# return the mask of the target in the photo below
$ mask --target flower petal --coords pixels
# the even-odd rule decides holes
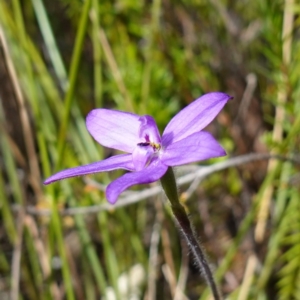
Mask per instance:
[[[111,148],[127,152],[132,153],[135,147],[139,141],[140,116],[133,114],[114,110],[102,109],[93,109],[87,116],[86,121],[86,125],[88,130],[95,140],[102,145]]]
[[[132,154],[132,160],[136,171],[139,171],[145,168],[146,165],[150,160],[154,153],[152,146],[148,145],[142,146],[144,145],[137,145],[135,149]]]
[[[112,204],[116,202],[119,196],[123,191],[132,186],[138,184],[145,184],[154,182],[160,179],[164,175],[167,170],[167,166],[161,163],[159,159],[155,159],[148,167],[142,170],[137,172],[127,173],[109,184],[106,190],[106,196],[108,201]]]
[[[213,93],[209,93],[204,95],[193,102],[174,116],[172,120],[168,124],[164,131],[162,139],[162,145],[166,147],[171,144],[181,140],[192,134],[198,132],[208,125],[216,116],[224,106],[229,99],[233,98],[224,93],[215,92]]]
[[[139,131],[139,135],[141,140],[141,142],[149,142],[153,143],[160,144],[161,142],[160,134],[155,121],[154,118],[148,115],[143,115],[145,116],[141,116],[139,120],[141,122]]]
[[[170,145],[164,149],[161,155],[161,161],[165,164],[169,166],[177,166],[181,165],[211,158],[218,157],[226,155],[226,152],[210,133],[204,131],[200,131],[202,132],[195,133],[177,142]]]
[[[132,154],[120,154],[122,155],[117,155],[101,161],[92,163],[90,164],[77,167],[64,170],[57,173],[51,176],[43,182],[45,184],[49,184],[56,181],[67,178],[94,173],[106,171],[111,171],[117,169],[124,169],[132,171],[135,169],[132,162]]]

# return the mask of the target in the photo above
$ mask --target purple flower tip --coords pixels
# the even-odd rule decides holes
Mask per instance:
[[[109,184],[106,191],[107,200],[111,203],[115,203],[122,192],[133,185],[151,183],[160,179],[166,172],[168,168],[212,158],[226,155],[225,151],[209,132],[202,131],[216,116],[224,106],[232,97],[224,93],[218,92],[212,92],[204,95],[194,101],[173,117],[165,129],[161,137],[154,119],[150,116],[141,116],[116,110],[100,109],[94,109],[88,115],[86,121],[87,129],[97,142],[104,146],[126,152],[127,154],[116,155],[104,160],[86,165],[64,170],[53,175],[44,181],[45,185],[62,179],[99,172],[110,171],[117,169],[124,169],[130,171]]]

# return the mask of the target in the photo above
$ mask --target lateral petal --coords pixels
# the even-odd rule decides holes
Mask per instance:
[[[117,169],[123,169],[133,171],[134,167],[132,161],[132,154],[120,154],[122,155],[117,155],[101,161],[92,163],[87,165],[80,166],[64,170],[57,173],[51,176],[44,181],[46,185],[59,180],[72,177],[90,174],[100,172],[107,171],[111,171]]]
[[[226,155],[226,152],[210,133],[204,131],[200,131],[202,132],[195,133],[177,142],[170,145],[164,149],[161,155],[161,161],[165,164],[169,166],[177,166],[190,163]]]
[[[116,202],[120,194],[125,190],[134,185],[139,184],[145,184],[154,182],[160,179],[164,175],[167,170],[167,166],[161,163],[159,159],[155,159],[148,167],[142,170],[137,172],[127,173],[109,184],[106,190],[106,196],[108,201],[112,204]]]
[[[86,121],[86,125],[89,132],[97,142],[106,147],[115,149],[130,153],[132,153],[135,147],[139,141],[139,129],[141,124],[139,120],[140,116],[130,113],[123,112],[115,110],[103,109],[93,109],[87,116]]]
[[[166,147],[172,143],[182,140],[188,136],[200,131],[210,123],[216,116],[224,106],[232,97],[224,93],[218,92],[212,92],[204,95],[194,101],[172,118],[165,129],[163,133],[162,140],[162,145]]]

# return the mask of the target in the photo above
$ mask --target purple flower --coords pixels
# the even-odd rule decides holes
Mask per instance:
[[[116,155],[104,160],[86,165],[64,170],[55,174],[47,179],[43,184],[48,184],[55,181],[75,176],[120,169],[131,171],[115,180],[108,185],[106,191],[106,197],[111,204],[115,203],[122,192],[133,185],[151,183],[160,179],[166,172],[168,168],[212,158],[227,155],[224,150],[209,132],[200,131],[211,122],[231,97],[225,93],[216,92],[203,95],[174,116],[165,129],[161,137],[154,119],[147,115],[143,116],[114,110],[102,109],[93,109],[86,118],[87,129],[97,142],[104,146],[126,152],[127,154]]]

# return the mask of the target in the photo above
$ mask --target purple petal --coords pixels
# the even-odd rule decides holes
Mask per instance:
[[[112,204],[116,202],[119,196],[123,191],[132,186],[138,184],[145,184],[154,182],[160,179],[164,175],[167,170],[167,166],[161,163],[159,159],[155,159],[147,168],[137,172],[127,173],[109,184],[106,190],[106,196],[108,201]]]
[[[88,115],[86,119],[86,125],[88,130],[95,140],[102,145],[111,148],[127,152],[131,154],[139,141],[140,116],[133,114],[114,110],[102,109],[93,109]]]
[[[106,171],[111,171],[117,169],[124,169],[132,171],[135,169],[132,162],[132,154],[122,154],[120,155],[116,155],[102,161],[96,162],[90,164],[77,167],[64,170],[57,173],[51,176],[43,182],[45,184],[49,184],[58,180],[59,180],[76,176],[85,175],[93,173],[101,172]]]
[[[153,143],[160,144],[161,142],[160,134],[155,121],[152,116],[146,115],[145,116],[141,116],[139,120],[141,123],[139,131],[139,137],[141,138],[141,142],[149,142]]]
[[[169,166],[177,166],[185,164],[199,161],[211,158],[218,157],[226,155],[226,152],[210,133],[203,131],[193,134],[188,137],[170,145],[163,150],[161,157],[161,161],[165,164]]]
[[[137,145],[137,146],[133,152],[132,155],[132,160],[136,171],[139,171],[145,168],[145,167],[150,160],[154,153],[152,146],[148,145]]]
[[[164,131],[162,139],[162,145],[166,147],[170,144],[181,140],[192,134],[198,132],[208,125],[216,116],[224,106],[229,99],[233,98],[224,93],[215,92],[213,93],[209,93],[204,95],[193,102],[174,116],[172,120],[168,124]]]

